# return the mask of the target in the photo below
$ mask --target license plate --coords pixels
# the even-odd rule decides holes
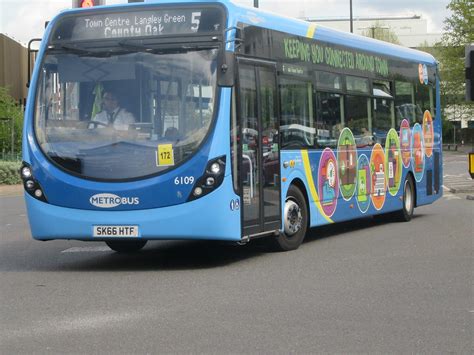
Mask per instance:
[[[103,237],[108,238],[108,237],[127,238],[135,238],[139,237],[139,230],[138,226],[134,225],[115,225],[113,226],[94,226],[93,233],[93,237],[99,237],[99,238]]]

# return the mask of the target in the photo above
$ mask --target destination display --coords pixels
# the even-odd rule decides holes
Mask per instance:
[[[146,10],[130,12],[106,13],[91,13],[86,15],[66,17],[60,21],[53,31],[52,41],[75,41],[118,38],[140,37],[181,34],[212,33],[222,32],[224,28],[224,14],[222,9],[217,7],[207,7],[203,8],[164,8],[157,10]]]

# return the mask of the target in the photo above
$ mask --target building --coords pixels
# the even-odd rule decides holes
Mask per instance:
[[[369,18],[353,18],[353,33],[361,35],[370,34],[376,31],[382,31],[390,29],[398,38],[402,46],[414,48],[422,46],[432,46],[437,42],[441,40],[442,33],[432,33],[428,32],[428,25],[427,20],[417,15],[409,17],[391,17]],[[350,20],[347,18],[334,19],[314,18],[305,18],[306,21],[314,22],[330,28],[336,29],[347,32],[350,32]]]
[[[28,50],[20,43],[6,35],[0,33],[0,87],[7,87],[11,96],[19,102],[23,103],[26,99],[28,90],[26,85],[28,78]]]

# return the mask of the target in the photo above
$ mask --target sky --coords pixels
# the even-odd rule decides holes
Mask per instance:
[[[72,0],[0,0],[0,33],[4,33],[25,44],[32,38],[41,38],[44,31],[44,23],[60,11],[71,7]],[[353,0],[353,17],[376,17],[420,15],[428,21],[428,32],[437,33],[442,32],[443,22],[449,13],[446,7],[450,0]],[[326,18],[331,19],[349,17],[349,0],[259,0],[260,8],[289,16],[304,18]],[[246,5],[253,6],[253,0],[234,0],[234,2]],[[127,0],[106,0],[107,4],[127,3]]]

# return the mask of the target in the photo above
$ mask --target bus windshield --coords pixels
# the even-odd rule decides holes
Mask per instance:
[[[64,45],[50,48],[43,59],[36,96],[35,127],[36,138],[44,154],[63,169],[81,177],[98,180],[122,180],[142,178],[169,170],[195,153],[210,129],[216,104],[216,71],[218,47],[197,47],[181,45],[180,48],[160,49],[141,48],[125,42],[117,42],[116,47],[103,50],[82,48],[78,45]],[[164,157],[159,157],[160,148],[168,154]]]

